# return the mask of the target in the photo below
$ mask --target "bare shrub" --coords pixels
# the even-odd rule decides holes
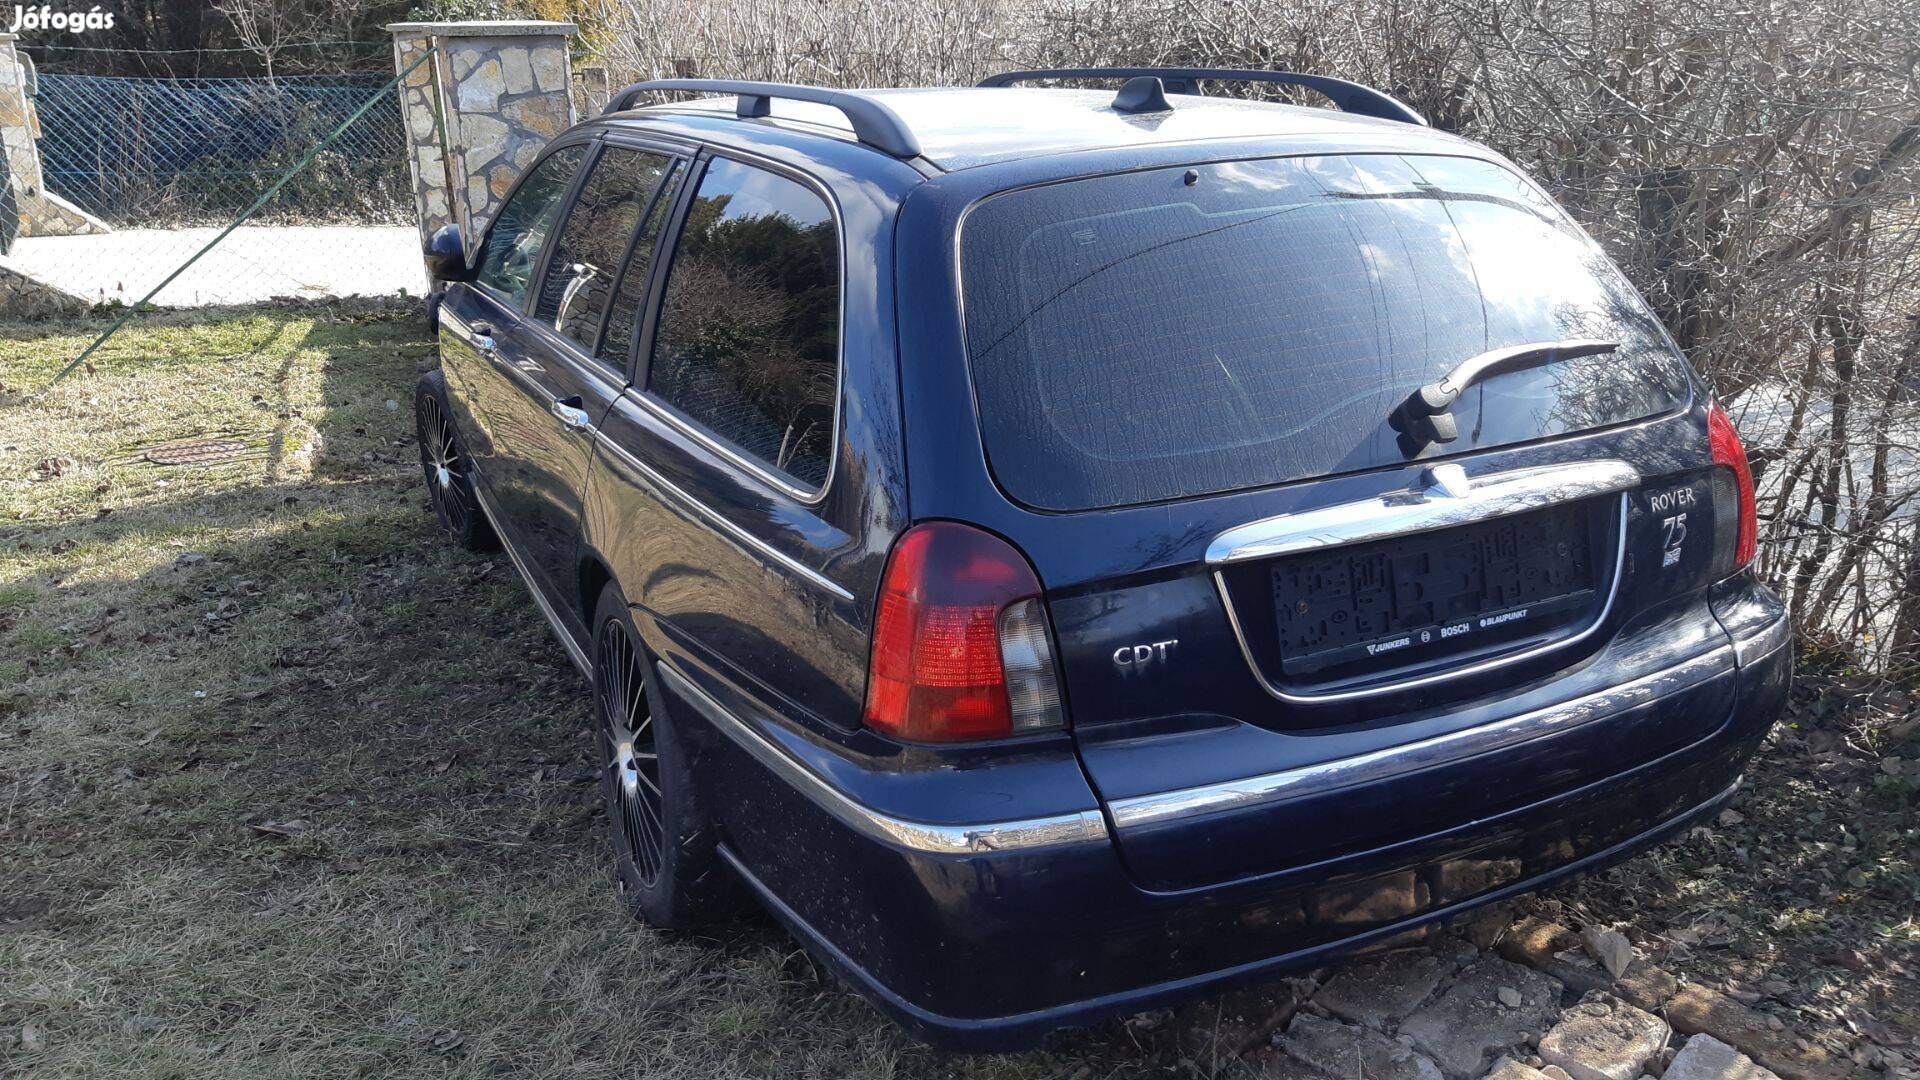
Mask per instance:
[[[851,0],[829,3],[788,0],[613,0],[595,19],[598,49],[611,72],[628,80],[674,77],[723,77],[765,79],[833,86],[951,85],[969,83],[1007,66],[1023,50],[1024,28],[1033,26],[1031,5],[1005,0],[977,0],[950,5],[896,0]]]

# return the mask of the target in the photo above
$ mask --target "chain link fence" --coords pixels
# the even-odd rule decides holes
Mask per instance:
[[[419,294],[425,289],[400,110],[390,74],[194,79],[47,74],[27,80],[42,189],[38,207],[21,207],[21,233],[0,263],[89,303],[135,303],[230,225],[283,177],[287,182],[247,220],[152,299],[160,307],[242,303],[285,297]]]
[[[309,76],[268,79],[156,79],[47,74],[40,77],[37,97],[43,177],[49,189],[115,228],[220,225],[229,222],[331,130],[390,81],[390,76]],[[254,219],[262,224],[406,224],[412,211],[398,104],[386,103],[356,121]]]

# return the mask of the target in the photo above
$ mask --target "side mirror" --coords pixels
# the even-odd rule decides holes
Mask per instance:
[[[433,280],[440,282],[465,280],[472,274],[460,228],[457,224],[447,224],[438,229],[430,238],[425,248],[424,257],[428,273]]]

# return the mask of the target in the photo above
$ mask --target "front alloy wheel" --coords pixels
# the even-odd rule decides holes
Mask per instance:
[[[438,371],[424,375],[416,389],[416,428],[424,477],[432,510],[444,531],[456,544],[473,551],[491,551],[496,545],[492,528],[480,510],[474,490],[470,462],[450,418],[446,404],[444,380]]]

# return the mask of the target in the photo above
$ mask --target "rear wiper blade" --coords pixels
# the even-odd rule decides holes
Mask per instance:
[[[1531,343],[1499,348],[1465,359],[1441,378],[1417,388],[1390,416],[1390,425],[1401,434],[1410,455],[1431,442],[1449,443],[1458,437],[1457,425],[1449,409],[1469,387],[1493,374],[1564,359],[1615,351],[1620,345],[1615,340],[1573,339],[1564,341]]]

